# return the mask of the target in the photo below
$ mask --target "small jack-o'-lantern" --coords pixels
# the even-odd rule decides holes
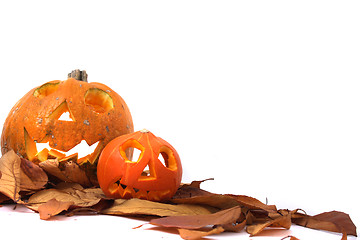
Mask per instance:
[[[55,175],[65,181],[76,182],[85,185],[97,185],[96,170],[97,159],[105,145],[117,136],[133,132],[133,124],[131,114],[124,100],[115,92],[104,84],[92,82],[87,83],[87,75],[85,71],[76,70],[69,74],[69,78],[64,81],[57,80],[48,82],[31,90],[17,102],[10,112],[4,124],[1,139],[1,149],[3,154],[12,149],[19,155],[39,164],[53,160],[53,162],[44,164],[45,168],[47,167],[51,174]],[[91,146],[92,150],[80,156],[76,147],[83,144],[87,147]],[[72,172],[74,168],[84,170],[87,180]],[[46,143],[47,147],[39,146]],[[62,118],[67,114],[69,118]]]
[[[156,136],[147,130],[143,130],[136,132],[120,136],[111,141],[104,149],[100,156],[97,168],[99,184],[106,196],[114,198],[137,198],[155,201],[165,201],[169,199],[174,195],[181,183],[182,169],[179,156],[175,149],[166,141]],[[128,149],[133,150],[139,150],[140,152],[138,159],[132,159],[126,155]]]

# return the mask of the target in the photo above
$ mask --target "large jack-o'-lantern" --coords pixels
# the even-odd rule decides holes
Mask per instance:
[[[3,154],[12,149],[19,155],[39,164],[47,171],[64,181],[77,182],[83,185],[97,185],[96,170],[97,160],[103,148],[113,139],[121,135],[133,132],[133,124],[131,114],[124,100],[114,91],[102,83],[88,83],[86,71],[75,70],[70,74],[68,79],[64,81],[51,81],[33,89],[17,102],[10,112],[4,124],[1,139],[1,150]],[[79,144],[92,147],[92,151],[81,157],[76,149]],[[47,143],[48,147],[40,149],[39,145]],[[63,118],[64,114],[68,114],[68,118]]]
[[[182,169],[180,158],[176,150],[167,142],[161,138],[144,129],[144,130],[120,136],[111,141],[104,149],[100,156],[97,168],[98,170],[98,180],[101,188],[106,196],[116,198],[134,198],[146,199],[154,201],[165,201],[170,199],[176,192],[181,183]],[[128,156],[127,151],[136,149],[141,152],[137,158],[132,158]]]

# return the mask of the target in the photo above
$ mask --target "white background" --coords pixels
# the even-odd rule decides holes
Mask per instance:
[[[136,130],[146,128],[171,143],[179,152],[183,165],[183,183],[213,177],[215,181],[206,182],[202,186],[207,190],[218,193],[245,194],[287,209],[301,208],[312,214],[335,210],[349,213],[356,225],[360,225],[359,190],[360,122],[360,1],[125,1],[4,1],[0,0],[0,79],[1,124],[17,100],[34,87],[55,79],[65,80],[68,72],[77,68],[88,71],[90,81],[102,82],[112,88],[124,98],[130,108]],[[322,239],[340,239],[339,235],[323,233]],[[152,232],[138,229],[136,233],[156,237]],[[2,209],[0,218],[12,214]],[[316,231],[310,231],[307,239],[313,238]],[[39,226],[46,223],[31,220]],[[60,220],[62,226],[71,220]],[[296,235],[300,238],[303,230]],[[238,236],[226,234],[230,238]]]

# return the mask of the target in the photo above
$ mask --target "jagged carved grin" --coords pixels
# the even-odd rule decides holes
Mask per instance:
[[[38,152],[37,156],[43,152],[45,156],[47,152],[49,156],[57,157],[59,161],[64,160],[66,160],[72,158],[76,158],[78,163],[81,163],[85,161],[85,160],[89,161],[91,157],[91,156],[95,151],[100,141],[98,141],[95,143],[89,146],[84,139],[81,142],[68,151],[66,152],[55,149],[50,147],[48,142],[46,143],[36,143],[36,147]]]
[[[110,192],[117,192],[120,194],[121,198],[128,199],[134,197],[142,199],[145,199],[158,200],[162,197],[166,195],[170,194],[170,190],[146,190],[140,189],[123,184],[121,182],[121,178],[118,180],[109,187]],[[144,172],[143,174],[145,175],[148,173]]]

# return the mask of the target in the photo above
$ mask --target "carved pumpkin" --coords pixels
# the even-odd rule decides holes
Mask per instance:
[[[10,112],[4,124],[1,139],[1,150],[3,154],[12,149],[19,155],[32,161],[41,164],[50,160],[56,161],[56,163],[52,162],[50,172],[60,178],[61,174],[65,175],[63,180],[89,185],[97,184],[96,175],[96,165],[98,157],[105,145],[117,136],[133,132],[133,124],[131,114],[124,100],[113,90],[101,83],[87,83],[87,75],[85,71],[74,70],[65,81],[51,81],[33,89],[17,102]],[[94,147],[93,151],[82,157],[76,151],[71,153],[69,151],[85,141],[88,146]],[[89,180],[80,180],[78,174],[71,174],[71,169],[63,169],[69,166],[84,169]],[[48,143],[48,147],[40,150],[39,143]],[[66,121],[61,118],[66,112],[70,116]],[[62,165],[65,161],[67,166]],[[57,165],[61,170],[56,169]]]
[[[137,198],[155,201],[165,201],[169,199],[174,195],[181,183],[182,169],[179,156],[175,149],[168,143],[164,140],[156,136],[147,130],[143,130],[115,138],[106,146],[100,156],[97,168],[99,184],[106,196],[114,198]],[[133,150],[137,149],[141,152],[138,159],[132,159],[127,156],[127,149]]]

